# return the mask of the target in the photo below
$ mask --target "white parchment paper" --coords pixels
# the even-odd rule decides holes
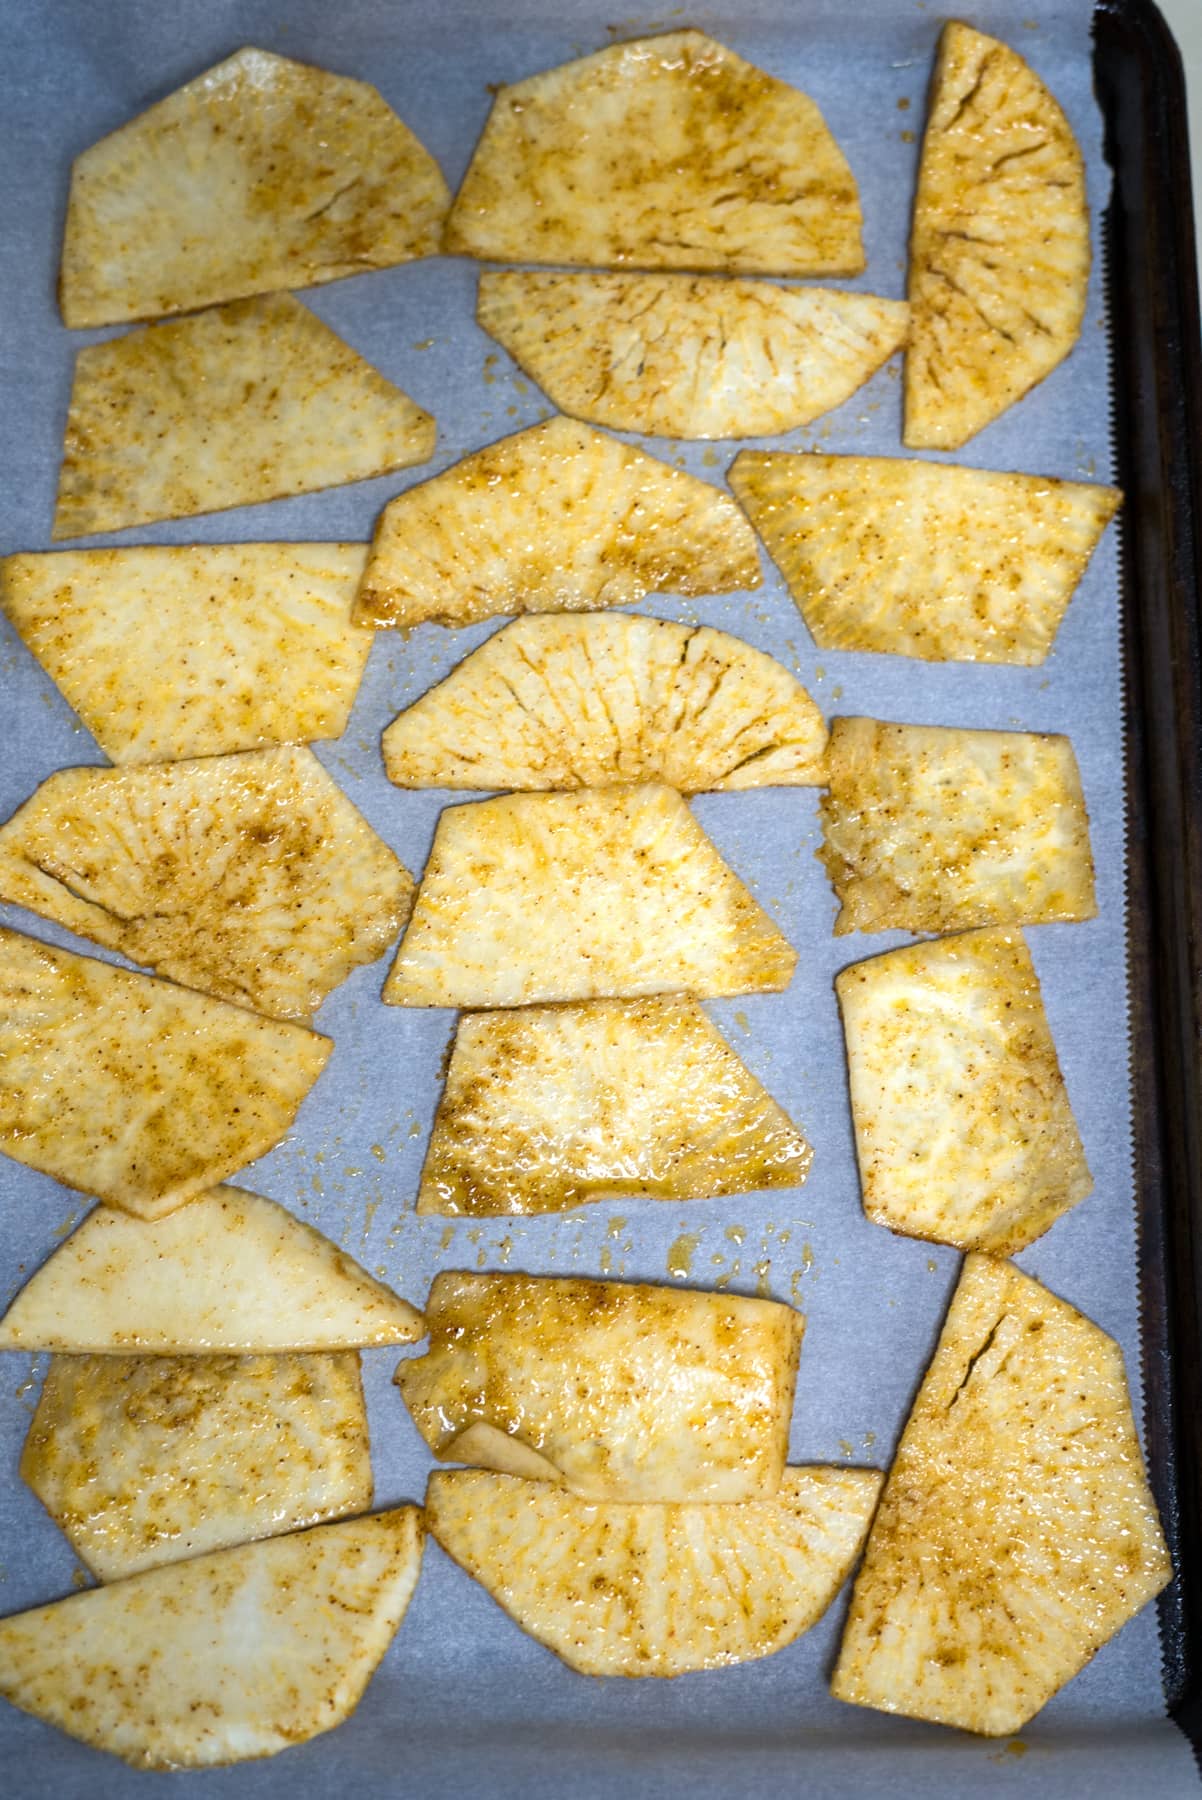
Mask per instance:
[[[899,934],[835,940],[833,896],[816,861],[816,794],[803,789],[700,798],[696,814],[802,954],[790,991],[712,1007],[731,1043],[813,1139],[815,1167],[802,1191],[678,1205],[630,1201],[545,1220],[452,1225],[411,1212],[453,1015],[381,1007],[385,962],[358,972],[319,1014],[337,1050],[286,1142],[240,1179],[310,1219],[420,1305],[437,1268],[500,1267],[724,1284],[797,1302],[808,1318],[792,1441],[793,1459],[886,1464],[938,1331],[960,1258],[868,1225],[860,1209],[833,976],[842,965],[901,942]],[[432,1546],[411,1611],[355,1718],[344,1729],[268,1763],[195,1776],[139,1775],[0,1705],[0,1792],[69,1800],[186,1790],[206,1800],[276,1800],[276,1796],[721,1794],[1066,1795],[1194,1794],[1199,1785],[1189,1747],[1164,1717],[1155,1609],[1137,1618],[1014,1744],[997,1744],[836,1704],[825,1690],[847,1596],[810,1635],[771,1660],[669,1683],[584,1680],[563,1667]],[[814,96],[853,165],[864,202],[869,273],[852,285],[901,297],[908,214],[940,9],[921,0],[732,0],[622,18],[593,1],[356,0],[45,0],[4,8],[0,88],[0,551],[47,547],[74,350],[104,333],[67,333],[52,300],[70,160],[91,141],[246,42],[372,80],[458,181],[489,106],[488,88],[627,35],[693,23]],[[1098,920],[1028,933],[1097,1189],[1019,1260],[1121,1340],[1139,1406],[1138,1315],[1125,1021],[1123,815],[1115,531],[1096,555],[1043,669],[924,665],[901,659],[817,650],[767,557],[760,591],[688,604],[658,596],[643,611],[727,628],[780,657],[827,711],[979,727],[1068,731],[1082,767],[1099,873]],[[473,321],[476,265],[442,258],[305,292],[304,301],[438,418],[438,452],[429,467],[304,498],[109,536],[109,543],[367,537],[385,500],[493,438],[545,416],[547,404]],[[432,626],[378,639],[347,734],[319,754],[380,833],[420,872],[445,794],[397,792],[382,776],[379,730],[496,627],[453,633]],[[964,462],[1104,481],[1111,473],[1105,326],[1097,261],[1082,342],[1067,364],[961,453]],[[67,1593],[79,1571],[65,1541],[16,1475],[45,1359],[0,1357],[0,1612],[15,1611]],[[1066,106],[1086,154],[1095,222],[1109,187],[1091,91],[1086,0],[984,0],[970,21],[1015,43]],[[56,767],[104,759],[10,629],[0,622],[0,818]],[[0,1159],[0,1303],[5,1303],[87,1208],[58,1184]],[[365,1359],[378,1504],[421,1498],[430,1461],[390,1384],[394,1352]],[[900,369],[896,361],[835,414],[780,446],[900,454]],[[650,442],[648,448],[720,484],[735,447]],[[63,944],[67,935],[11,907],[4,920]]]

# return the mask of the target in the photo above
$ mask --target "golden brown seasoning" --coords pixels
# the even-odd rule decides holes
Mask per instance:
[[[702,1198],[719,1193],[801,1185],[812,1157],[805,1139],[724,1042],[697,1003],[685,996],[472,1014],[460,1019],[445,1091],[437,1111],[418,1196],[417,1211],[474,1215],[552,1212],[621,1194],[662,1199]],[[608,1234],[619,1237],[627,1221],[614,1218]]]
[[[357,624],[379,628],[409,626],[427,619],[458,626],[499,614],[564,612],[628,605],[659,589],[691,595],[757,587],[761,581],[754,540],[746,521],[729,497],[707,483],[567,418],[553,418],[487,446],[389,503],[378,522],[354,614]]]
[[[1170,1577],[1171,1571],[1134,1428],[1121,1351],[1106,1334],[1007,1262],[973,1253],[966,1261],[939,1343],[898,1446],[856,1586],[831,1689],[837,1698],[994,1735],[1016,1732]]]
[[[853,1118],[865,1209],[869,1217],[897,1232],[1006,1256],[1022,1249],[1092,1190],[1092,1181],[1064,1084],[1033,964],[1021,932],[996,928],[925,942],[844,969],[836,978],[847,1044]]]
[[[19,1470],[93,1573],[106,1582],[170,1561],[368,1509],[373,1498],[367,1428],[357,1352],[332,1355],[155,1357],[102,1355],[53,1357],[25,1445]]]
[[[953,20],[941,36],[922,151],[910,246],[909,291],[913,322],[906,362],[904,442],[912,449],[955,449],[1057,367],[1078,339],[1084,314],[1090,265],[1089,221],[1080,148],[1058,103],[1019,55],[1001,42]]]
[[[907,459],[743,451],[731,466],[730,484],[755,525],[820,647],[900,654],[933,661],[954,660],[1028,664],[1042,663],[1095,546],[1121,499],[1118,489],[1035,476],[923,463]]]
[[[563,790],[628,781],[661,781],[683,793],[780,785],[818,785],[825,780],[826,725],[809,694],[773,659],[726,633],[640,617],[537,617],[506,626],[387,727],[382,740],[386,773],[401,787],[437,786],[474,789]]]
[[[522,794],[446,809],[441,816],[410,924],[383,992],[388,1004],[503,1008],[534,1003],[689,991],[701,997],[780,989],[791,979],[796,954],[717,852],[679,795],[662,785],[638,785],[549,794]]]
[[[371,633],[350,624],[350,607],[367,558],[362,544],[252,544],[23,553],[0,559],[0,607],[113,763],[140,763],[222,754],[271,744],[338,737],[344,730],[372,641]]]
[[[419,1574],[424,1530],[418,1508],[406,1507],[185,1560],[0,1621],[0,1694],[17,1706],[138,1768],[202,1767],[269,1755],[338,1725],[352,1712],[405,1613]]]
[[[30,908],[169,978],[276,1017],[306,1019],[352,968],[381,954],[407,918],[414,886],[407,872],[305,748],[291,747],[145,768],[64,770],[50,777],[0,831],[0,897]]]
[[[699,32],[686,30],[624,43],[500,89],[448,221],[445,248],[496,260],[796,274],[856,274],[863,268],[858,195],[853,175],[812,101]]]
[[[228,1003],[65,951],[0,926],[0,1151],[148,1219],[172,1210],[262,1154],[283,1136],[331,1051],[330,1040],[295,1025],[269,1020]]]
[[[548,1486],[475,1470],[432,1474],[427,1488],[427,1516],[434,1539],[528,1631],[583,1674],[668,1677],[693,1669],[722,1667],[772,1653],[807,1630],[829,1605],[859,1549],[882,1478],[873,1471],[790,1467],[776,1496],[732,1505],[595,1504]]]
[[[81,1353],[141,1351],[183,1355],[217,1351],[257,1352],[343,1349],[411,1342],[424,1333],[422,1316],[309,1225],[272,1200],[229,1186],[204,1194],[164,1218],[135,1220],[109,1207],[98,1207],[27,1283],[0,1322],[0,1346]],[[130,1308],[129,1294],[138,1295],[137,1309]]]
[[[482,1462],[480,1426],[489,1428],[487,1466],[514,1467],[509,1455],[538,1463],[540,1473],[592,1498],[739,1498],[775,1491],[783,1469],[797,1360],[804,1323],[793,1309],[772,1302],[679,1289],[516,1274],[443,1273],[433,1282],[427,1312],[431,1346],[424,1356],[401,1363],[396,1379],[416,1425],[439,1458]],[[476,1428],[470,1458],[461,1442],[471,1427]]]
[[[551,274],[535,271],[494,271],[480,277],[477,318],[564,412],[597,425],[683,439],[724,439],[774,435],[805,425],[846,400],[904,344],[910,319],[907,304],[866,294],[815,288],[784,288],[761,282],[687,275]]]
[[[1071,743],[1063,736],[893,724],[860,717],[833,720],[828,755],[829,788],[819,807],[825,842],[818,854],[842,903],[835,933],[901,928],[917,931],[948,931],[972,926],[1082,920],[1096,914],[1093,864],[1081,780]]]
[[[437,252],[450,195],[435,162],[371,85],[248,47],[209,70],[85,151],[73,165],[58,293],[65,323],[76,328],[148,318],[276,290],[301,288]]]
[[[226,305],[85,347],[77,353],[52,536],[56,540],[229,508],[320,489],[425,462],[434,451],[435,421],[289,294],[279,293]]]

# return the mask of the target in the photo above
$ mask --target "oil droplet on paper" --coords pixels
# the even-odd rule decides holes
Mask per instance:
[[[378,1161],[383,1162],[386,1160],[386,1152],[383,1146],[378,1143],[373,1143],[370,1147],[370,1152]]]
[[[678,1279],[685,1279],[691,1274],[694,1255],[700,1243],[700,1235],[690,1233],[683,1233],[674,1240],[668,1251],[666,1264],[669,1274]]]
[[[1008,1762],[1019,1759],[1027,1755],[1032,1747],[1019,1739],[1015,1739],[990,1753],[988,1760],[993,1764],[1003,1766]]]
[[[608,1222],[608,1236],[615,1238],[619,1237],[626,1227],[627,1219],[620,1215],[613,1215]]]
[[[19,1400],[24,1400],[32,1391],[39,1381],[42,1372],[39,1359],[35,1358],[31,1365],[28,1375],[20,1384],[14,1392],[14,1397]]]
[[[771,1258],[765,1258],[755,1264],[753,1271],[756,1277],[756,1297],[767,1298],[771,1295],[770,1279],[771,1265]]]
[[[454,1225],[447,1225],[444,1229],[442,1233],[439,1245],[440,1251],[444,1252],[449,1249],[453,1241],[455,1234],[455,1229]]]
[[[735,1224],[727,1227],[724,1234],[728,1240],[740,1246],[744,1241],[746,1234],[746,1228],[741,1225]]]
[[[793,1271],[790,1286],[791,1297],[795,1305],[801,1305],[801,1292],[804,1279],[814,1271],[814,1257],[811,1245],[808,1241],[803,1244],[801,1266]]]

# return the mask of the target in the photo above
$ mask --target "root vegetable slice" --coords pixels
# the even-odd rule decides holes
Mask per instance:
[[[246,48],[196,78],[85,151],[74,163],[63,247],[59,301],[69,327],[95,326],[179,312],[269,291],[300,288],[437,253],[451,195],[435,162],[372,86],[254,48]]]
[[[442,814],[410,923],[383,992],[390,1004],[497,1008],[544,1001],[638,996],[673,990],[709,997],[785,988],[793,973],[797,955],[716,851],[675,790],[651,785],[617,787],[563,794],[524,794],[449,808]]]
[[[907,305],[865,294],[706,277],[501,271],[480,276],[477,319],[563,412],[618,429],[692,440],[776,435],[806,424],[843,403],[905,342],[909,315]]]
[[[576,611],[635,603],[655,589],[690,595],[756,588],[761,578],[753,533],[733,500],[706,482],[567,418],[555,418],[494,443],[389,503],[380,519],[353,616],[361,626],[407,626],[429,619],[458,626],[503,613]]]
[[[371,645],[372,633],[350,623],[351,604],[367,558],[360,545],[264,543],[76,551],[13,555],[0,560],[0,607],[113,763],[141,763],[234,752],[270,744],[338,737],[346,725]]]
[[[275,1017],[305,1019],[355,967],[381,956],[408,916],[414,884],[405,870],[306,748],[283,748],[130,770],[74,769],[54,773],[0,831],[0,898],[31,908],[164,976]]]
[[[933,661],[953,660],[1032,664],[1043,662],[1086,564],[1122,497],[1116,488],[909,460],[744,451],[736,458],[728,479],[770,552],[819,647],[895,653]]]
[[[515,621],[470,655],[449,677],[404,712],[382,734],[385,769],[400,787],[567,789],[631,780],[661,781],[683,792],[780,784],[819,784],[825,780],[826,729],[818,708],[797,681],[773,658],[722,632],[636,616],[570,618],[536,617]]]
[[[682,1200],[760,1189],[801,1186],[813,1156],[806,1140],[715,1030],[696,1000],[675,996],[463,1016],[459,1023],[444,1093],[435,1121],[417,1202],[418,1212],[476,1215],[550,1213],[618,1194]]]
[[[906,360],[904,444],[913,449],[956,449],[1042,380],[1072,349],[1081,331],[1090,265],[1089,223],[1081,152],[1058,103],[1021,57],[1005,44],[953,20],[943,30],[932,86],[911,232],[909,291],[913,324]]]
[[[901,1439],[858,1577],[831,1690],[839,1699],[992,1735],[1015,1733],[1169,1580],[1172,1572],[1136,1437],[1121,1353],[1114,1341],[1071,1307],[1006,1262],[975,1253],[967,1258],[940,1340]]]
[[[292,296],[281,293],[240,301],[83,348],[77,355],[52,537],[56,540],[235,507],[335,486],[427,461],[435,448],[436,422]]]
[[[780,274],[857,274],[864,268],[858,191],[851,171],[814,102],[696,30],[686,30],[622,43],[500,89],[447,224],[446,249],[488,259]]]
[[[837,934],[899,927],[918,932],[948,931],[971,926],[1084,920],[1096,915],[1088,822],[1077,764],[1070,741],[1063,736],[894,724],[863,718],[833,720],[828,755],[829,790],[820,807],[825,842],[819,854],[843,907],[834,926]]]
[[[189,1354],[239,1352],[327,1351],[410,1343],[425,1335],[421,1313],[359,1266],[326,1237],[269,1199],[226,1185],[159,1219],[136,1219],[99,1206],[29,1280],[0,1322],[0,1348],[69,1352]]]
[[[0,926],[0,1152],[146,1219],[168,1213],[270,1149],[284,1135],[331,1052],[331,1041],[297,1025],[274,1021],[202,994],[62,950]]]
[[[144,1569],[367,1510],[373,1498],[367,1420],[356,1352],[329,1355],[142,1357],[57,1355],[52,1360],[22,1455],[20,1472],[93,1573],[106,1582]]]
[[[139,1768],[205,1767],[267,1756],[335,1727],[352,1713],[404,1616],[419,1575],[424,1529],[418,1508],[404,1507],[182,1561],[0,1621],[0,1694],[24,1710]]]
[[[865,1210],[871,1219],[900,1233],[1006,1256],[1022,1249],[1091,1191],[1093,1185],[1049,1030],[1035,971],[1021,932],[992,929],[921,943],[845,968],[836,978],[847,1043],[853,1117]]]
[[[875,1471],[813,1467],[786,1469],[776,1497],[733,1504],[589,1504],[556,1488],[475,1470],[433,1473],[426,1494],[426,1519],[431,1535],[525,1630],[583,1674],[632,1677],[667,1676],[731,1665],[772,1654],[809,1630],[831,1604],[864,1540],[883,1477]]]
[[[782,1479],[804,1319],[788,1305],[727,1294],[517,1274],[447,1272],[434,1278],[426,1308],[431,1347],[422,1357],[402,1362],[395,1378],[420,1433],[440,1461],[479,1460],[491,1468],[549,1479],[590,1500],[735,1501],[774,1495]]]

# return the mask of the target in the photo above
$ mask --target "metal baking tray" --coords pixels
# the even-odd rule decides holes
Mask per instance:
[[[1130,982],[1136,1190],[1139,1226],[1146,1443],[1150,1471],[1178,1574],[1159,1602],[1167,1705],[1198,1750],[1202,1741],[1202,1492],[1202,918],[1202,621],[1199,550],[1202,362],[1184,75],[1179,54],[1164,19],[1150,0],[1102,0],[1094,19],[1095,78],[1115,184],[1104,220],[1118,478],[1126,494],[1122,527],[1121,590],[1125,694]]]
[[[0,1794],[74,1800],[186,1790],[208,1800],[480,1792],[501,1797],[761,1794],[1127,1795],[1145,1783],[1172,1797],[1202,1789],[1188,1743],[1201,1733],[1202,1127],[1202,724],[1197,523],[1202,388],[1183,85],[1173,42],[1150,1],[982,0],[969,21],[1007,39],[1083,108],[1093,82],[1097,254],[1087,338],[1065,367],[955,460],[1120,481],[1128,502],[1073,605],[1045,671],[923,665],[816,651],[769,565],[758,594],[690,604],[658,595],[639,610],[722,626],[775,653],[798,673],[825,711],[1075,733],[1094,822],[1104,914],[1093,924],[1029,934],[1098,1190],[1020,1260],[1122,1339],[1142,1409],[1149,1465],[1179,1573],[1160,1603],[1122,1635],[1011,1745],[834,1705],[824,1691],[845,1600],[801,1643],[759,1665],[666,1683],[585,1682],[524,1636],[432,1546],[409,1617],[350,1725],[270,1762],[198,1775],[140,1775],[0,1706]],[[662,1208],[636,1201],[454,1236],[410,1210],[451,1018],[378,1007],[384,963],[356,973],[318,1018],[338,1049],[288,1142],[241,1179],[302,1212],[419,1304],[434,1268],[494,1265],[667,1281],[666,1242],[696,1236],[689,1280],[797,1299],[809,1317],[793,1457],[887,1463],[959,1267],[953,1252],[888,1236],[860,1216],[831,974],[899,937],[830,938],[833,904],[817,866],[814,794],[703,797],[697,816],[803,953],[792,990],[711,1009],[727,1037],[815,1141],[815,1171],[800,1193]],[[696,24],[815,96],[861,179],[870,231],[866,289],[898,296],[927,73],[943,13],[927,0],[734,0],[615,18],[595,0],[444,1],[318,0],[46,1],[5,11],[6,58],[0,69],[0,371],[0,550],[45,548],[74,347],[54,313],[53,286],[70,158],[95,137],[247,41],[375,81],[457,181],[488,106],[485,82],[509,80],[623,36]],[[384,501],[475,447],[541,416],[543,399],[471,332],[474,266],[427,263],[304,292],[301,298],[440,418],[440,446],[430,467],[302,499],[106,537],[116,543],[367,537]],[[377,829],[420,871],[444,794],[398,796],[379,771],[378,730],[494,628],[455,634],[428,627],[376,647],[347,736],[319,754]],[[10,1357],[0,1371],[0,1613],[68,1590],[73,1559],[15,1475],[36,1368]],[[0,814],[5,815],[54,767],[99,756],[10,633],[0,636]],[[0,1304],[53,1247],[74,1196],[0,1160]],[[395,1356],[365,1357],[378,1504],[420,1498],[428,1462],[388,1382]],[[834,416],[781,445],[899,454],[897,379],[884,372]],[[720,484],[733,448],[660,442],[647,447]],[[59,943],[67,936],[8,907],[5,920]],[[739,1269],[725,1231],[735,1220],[747,1239]],[[1077,442],[1077,407],[1102,422]]]

